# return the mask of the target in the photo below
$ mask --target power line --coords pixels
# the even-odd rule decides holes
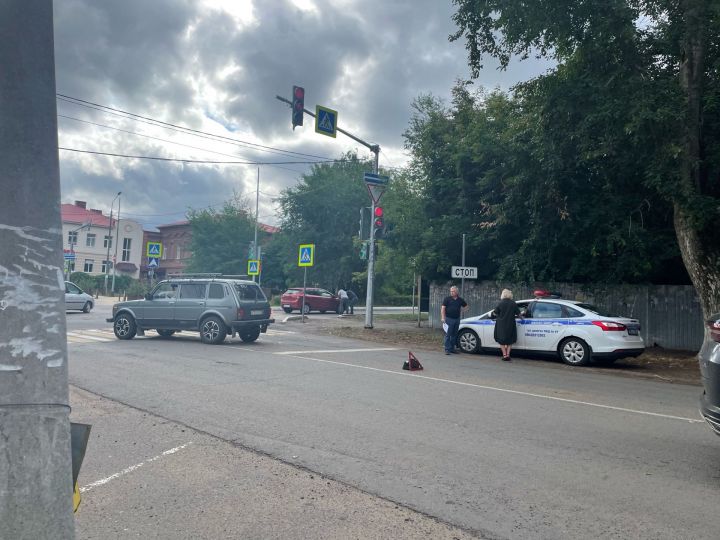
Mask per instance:
[[[219,155],[222,155],[230,157],[241,157],[236,155],[194,146],[141,133],[136,132],[131,130],[127,130],[99,123],[81,119],[65,115],[57,114],[58,118],[66,119],[104,128],[142,137],[167,143],[194,149]],[[302,171],[278,165],[271,165],[277,168],[298,173]]]
[[[293,161],[271,162],[249,161],[228,161],[206,160],[197,160],[178,158],[167,158],[152,156],[130,155],[96,151],[85,150],[63,147],[58,147],[59,150],[90,154],[133,159],[143,159],[170,162],[210,164],[243,165],[277,165],[300,164],[311,164],[328,163],[343,162],[347,160],[307,161]]]
[[[69,96],[58,93],[56,95],[59,100],[73,104],[86,107],[104,112],[112,111],[112,113],[117,113],[122,114],[124,118],[137,119],[156,126],[166,127],[170,129],[179,130],[200,136],[206,138],[210,137],[216,139],[220,139],[235,144],[249,146],[258,149],[271,152],[282,153],[325,160],[331,159],[326,156],[320,156],[287,150],[277,148],[214,134],[181,126],[119,109]]]

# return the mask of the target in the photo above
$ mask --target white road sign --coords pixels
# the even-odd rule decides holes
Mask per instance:
[[[451,266],[451,277],[455,279],[459,279],[463,278],[468,279],[477,279],[477,267],[473,267]]]

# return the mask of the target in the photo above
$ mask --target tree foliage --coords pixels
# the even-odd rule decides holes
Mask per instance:
[[[246,274],[250,243],[254,241],[255,227],[255,219],[248,209],[248,204],[236,194],[230,200],[226,201],[220,210],[211,209],[191,210],[188,215],[192,230],[192,241],[191,246],[192,256],[187,268],[188,272],[220,273],[234,275]],[[264,232],[258,230],[258,242],[262,244],[266,236]]]
[[[552,56],[558,63],[557,70],[517,88],[517,97],[523,113],[534,111],[536,115],[528,130],[542,136],[531,156],[552,174],[547,191],[569,196],[584,174],[592,182],[598,197],[589,209],[624,207],[625,216],[637,216],[643,206],[649,210],[645,215],[661,223],[646,223],[652,228],[663,229],[663,217],[671,208],[675,235],[686,268],[699,294],[705,313],[720,311],[720,239],[715,229],[720,212],[720,63],[720,3],[712,0],[610,0],[606,2],[547,0],[528,2],[521,0],[453,0],[458,8],[453,18],[459,29],[449,39],[465,39],[472,75],[478,76],[484,56],[494,56],[506,67],[513,56],[526,58],[533,54]],[[614,247],[606,251],[611,257],[625,246],[627,255],[649,247],[643,256],[656,260],[658,253],[653,241],[643,242],[641,237],[621,236],[618,221],[615,234],[604,235]],[[651,272],[654,261],[650,260],[638,273]],[[647,196],[638,199],[639,185],[648,188]],[[634,255],[627,263],[641,264]],[[552,144],[558,152],[548,153]],[[672,256],[665,250],[660,256]],[[581,256],[576,264],[585,264]]]
[[[302,175],[297,185],[284,190],[278,201],[282,210],[281,225],[282,232],[274,241],[285,254],[282,262],[288,285],[297,286],[303,281],[303,269],[297,266],[298,245],[315,243],[315,257],[314,266],[308,269],[308,282],[333,290],[343,285],[350,286],[354,273],[363,271],[364,262],[359,259],[357,247],[353,245],[353,238],[358,236],[359,210],[362,206],[368,206],[368,193],[363,181],[363,173],[372,170],[371,162],[358,159],[357,154],[349,153],[335,163],[314,165],[309,173]]]

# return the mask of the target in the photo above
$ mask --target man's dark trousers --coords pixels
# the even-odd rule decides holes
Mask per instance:
[[[454,352],[456,344],[457,336],[460,320],[459,318],[451,318],[446,316],[445,321],[448,327],[447,333],[446,333],[444,341],[444,347],[446,352]]]

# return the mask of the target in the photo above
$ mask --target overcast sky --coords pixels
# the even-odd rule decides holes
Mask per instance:
[[[306,88],[305,107],[313,111],[316,103],[339,111],[339,127],[381,147],[380,165],[399,167],[406,163],[402,134],[408,126],[413,99],[426,92],[447,99],[455,80],[469,77],[464,43],[447,41],[454,28],[451,19],[454,5],[448,0],[60,0],[54,2],[57,92],[66,96],[232,139],[238,143],[191,135],[64,99],[57,100],[60,147],[119,154],[220,161],[306,161],[307,157],[252,148],[247,142],[282,150],[333,158],[353,149],[368,157],[368,150],[341,134],[335,139],[316,134],[310,116],[293,133],[289,107],[274,98],[277,94],[290,98],[293,83]],[[183,220],[188,208],[220,207],[236,190],[247,198],[254,210],[258,166],[189,164],[100,156],[60,150],[62,202],[81,200],[108,213],[115,194],[122,190],[121,213],[148,226]],[[260,167],[260,222],[278,224],[277,206],[272,202],[282,189],[295,184],[307,165],[264,165]],[[489,60],[476,85],[505,88],[543,72],[547,65],[533,61],[514,64],[507,72],[496,70],[496,64]]]

